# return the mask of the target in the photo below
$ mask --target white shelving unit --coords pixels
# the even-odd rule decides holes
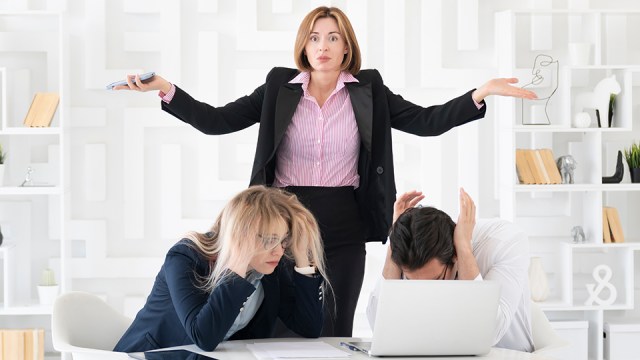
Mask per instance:
[[[500,205],[500,216],[522,226],[529,234],[532,255],[541,256],[550,284],[550,297],[539,304],[551,319],[588,325],[588,352],[588,359],[603,360],[603,326],[610,314],[618,315],[638,309],[635,256],[640,252],[640,234],[636,225],[640,215],[640,184],[631,184],[625,161],[625,176],[621,184],[602,184],[601,177],[613,174],[617,152],[640,138],[640,126],[633,123],[633,111],[639,104],[634,92],[640,84],[640,53],[629,50],[628,41],[634,41],[640,11],[609,11],[533,10],[500,12],[496,14],[496,44],[500,77],[519,77],[521,84],[527,84],[532,77],[531,69],[537,54],[549,55],[559,62],[559,74],[543,69],[544,82],[532,89],[542,97],[555,88],[554,77],[558,79],[557,88],[547,107],[551,125],[523,125],[523,116],[539,124],[541,119],[532,118],[534,102],[505,98],[496,99],[497,136],[498,142],[497,152]],[[545,185],[519,185],[515,168],[515,150],[519,149],[552,148],[555,157],[571,154],[579,165],[575,171],[575,184]],[[616,98],[616,108],[612,128],[597,128],[594,111],[590,109],[593,124],[588,128],[573,128],[572,121],[576,112],[576,97],[592,89],[602,78],[615,74],[622,91]],[[589,295],[586,285],[597,283],[592,275],[593,269],[600,264],[608,265],[613,274],[610,283],[617,290],[617,297],[611,305],[586,305]],[[615,244],[603,243],[602,206],[614,206],[619,210],[626,243]],[[588,66],[569,66],[569,44],[573,42],[589,43],[592,48]],[[584,228],[587,243],[574,245],[570,236],[571,227],[578,225]],[[608,299],[608,289],[601,293],[600,298]]]
[[[45,346],[46,358],[59,358],[59,354],[52,353],[49,327],[52,305],[39,305],[37,288],[41,272],[46,268],[53,268],[61,293],[71,288],[68,273],[69,244],[65,235],[67,183],[65,165],[66,136],[65,129],[65,119],[68,107],[67,90],[68,67],[67,62],[68,55],[64,17],[61,12],[30,11],[26,12],[0,12],[0,142],[7,153],[6,167],[3,184],[0,188],[0,223],[5,242],[0,248],[0,267],[2,271],[0,290],[0,328],[20,328],[27,324],[45,324]],[[44,128],[28,128],[22,124],[36,92],[57,92],[61,98],[50,127]],[[28,166],[35,170],[31,177],[34,186],[21,187]]]

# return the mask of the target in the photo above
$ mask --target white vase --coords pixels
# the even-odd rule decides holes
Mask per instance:
[[[5,164],[0,164],[0,186],[3,186],[3,182],[5,169]]]
[[[39,285],[37,287],[39,299],[41,305],[50,305],[54,302],[58,295],[59,287],[58,285],[51,285],[47,286]]]
[[[532,257],[530,262],[529,271],[529,283],[531,295],[531,299],[536,302],[541,302],[547,299],[549,292],[549,287],[548,283],[547,276],[542,265],[542,261],[540,257]]]

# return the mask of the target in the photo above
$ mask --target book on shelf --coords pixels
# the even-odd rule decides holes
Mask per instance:
[[[30,127],[49,127],[53,118],[59,102],[59,94],[51,92],[49,93],[36,93],[24,121],[24,125]]]
[[[526,153],[529,150],[521,149],[516,149],[516,169],[519,181],[522,184],[533,184],[535,181],[527,160]]]
[[[611,242],[616,243],[620,243],[624,242],[624,236],[622,228],[621,223],[617,209],[613,207],[605,207],[607,215],[608,225],[610,229],[611,237]]]
[[[603,242],[606,243],[611,243],[611,231],[608,220],[607,213],[607,208],[603,206],[602,213],[602,217],[603,237]]]
[[[0,329],[0,360],[44,360],[44,329]]]
[[[561,184],[562,180],[558,169],[554,160],[553,154],[551,149],[516,149],[516,170],[518,175],[518,179],[521,184]]]
[[[534,179],[534,184],[545,184],[544,168],[541,163],[542,162],[538,163],[538,158],[536,155],[535,151],[531,150],[526,150],[525,155],[527,159],[527,163],[528,163],[533,175]]]
[[[560,172],[554,159],[553,153],[551,149],[539,149],[538,152],[540,152],[544,165],[546,171],[550,179],[550,184],[562,184],[562,178]]]
[[[550,184],[551,180],[548,173],[539,150],[531,150],[534,154],[534,159],[536,163],[536,167],[537,167],[541,175],[542,179],[542,184]]]

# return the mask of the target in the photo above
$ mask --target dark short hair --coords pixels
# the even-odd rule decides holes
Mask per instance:
[[[451,264],[455,255],[453,236],[455,224],[447,214],[440,210],[431,207],[409,208],[397,218],[391,229],[389,237],[392,254],[391,258],[399,266],[408,270],[415,270],[420,268],[432,259],[437,259],[444,264]]]
[[[355,75],[360,71],[361,61],[361,56],[359,47],[354,30],[347,16],[338,7],[332,7],[320,6],[308,13],[300,24],[296,38],[294,49],[294,60],[298,70],[311,72],[313,70],[304,51],[311,32],[317,20],[323,18],[333,18],[337,22],[339,30],[346,43],[348,49],[342,63],[341,69]]]

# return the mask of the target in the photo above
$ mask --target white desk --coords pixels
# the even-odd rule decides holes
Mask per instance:
[[[366,360],[377,359],[374,357],[370,357],[363,353],[358,351],[352,351],[340,346],[340,341],[366,341],[371,339],[349,338],[330,338],[308,339],[295,338],[289,339],[276,338],[274,339],[263,339],[230,341],[221,343],[214,352],[204,352],[200,350],[194,345],[190,345],[181,347],[201,354],[210,356],[220,360],[256,360],[251,352],[247,349],[246,345],[258,342],[303,341],[322,341],[340,349],[350,352],[352,355],[349,359],[358,360]],[[496,360],[549,360],[550,358],[545,356],[504,349],[492,348],[491,352],[484,356],[462,357],[429,357],[424,359],[433,360],[456,360],[463,359],[467,360],[471,359]],[[377,358],[383,360],[401,359],[404,360],[416,360],[421,358],[415,357],[403,357],[397,358],[387,357]]]
[[[350,359],[355,360],[370,360],[374,359],[389,360],[395,359],[408,360],[417,360],[422,358],[416,357],[402,357],[398,358],[386,357],[377,358],[375,357],[370,357],[363,353],[358,351],[353,352],[339,345],[341,341],[366,341],[370,339],[350,338],[324,338],[314,339],[292,338],[287,339],[279,338],[265,339],[243,340],[223,342],[212,352],[204,352],[194,345],[181,346],[170,349],[186,349],[194,352],[212,357],[219,360],[256,360],[252,353],[247,349],[246,345],[258,342],[271,342],[294,341],[298,342],[321,341],[351,353]],[[533,354],[506,349],[492,348],[491,352],[484,356],[460,357],[427,357],[421,359],[436,360],[474,360],[478,359],[487,360],[555,360],[552,358],[537,354]],[[95,353],[87,358],[104,360],[111,359],[131,359],[123,353],[114,353],[102,352],[97,358]]]

